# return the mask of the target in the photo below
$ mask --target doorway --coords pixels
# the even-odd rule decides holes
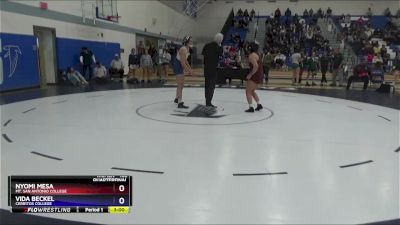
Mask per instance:
[[[57,83],[57,73],[56,48],[56,29],[52,28],[33,26],[34,34],[37,38],[38,54],[39,58],[40,82],[40,87],[45,87],[49,84],[53,84]]]

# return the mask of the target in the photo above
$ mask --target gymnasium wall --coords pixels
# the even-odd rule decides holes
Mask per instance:
[[[97,20],[95,25],[88,14],[85,25],[82,21],[81,1],[76,0],[70,1],[48,1],[48,10],[39,9],[39,1],[34,0],[24,1],[14,1],[1,2],[0,14],[2,35],[13,35],[18,38],[7,38],[6,43],[26,36],[31,40],[36,40],[33,34],[33,26],[47,27],[56,29],[57,62],[59,70],[71,65],[78,66],[78,56],[81,46],[91,47],[97,59],[101,60],[104,65],[108,66],[114,54],[119,52],[119,48],[124,49],[121,57],[125,65],[125,71],[128,71],[127,63],[130,49],[136,45],[136,34],[144,35],[171,40],[179,39],[190,32],[184,29],[192,29],[193,20],[156,1],[118,1],[119,13],[122,17],[118,25],[107,21]],[[36,43],[24,42],[14,43],[20,47],[24,46],[23,54],[25,57],[26,49],[32,49],[32,59],[25,61],[19,61],[17,68],[24,66],[25,70],[16,70],[12,79],[23,78],[26,82],[20,80],[12,85],[0,84],[0,91],[37,86],[41,83],[37,66],[38,62],[36,50]],[[3,63],[7,60],[3,50],[1,56]],[[3,77],[6,72],[7,65],[3,64]],[[143,31],[147,27],[147,32]]]
[[[135,45],[135,34],[131,33],[119,32],[111,30],[98,28],[93,26],[88,26],[37,17],[1,11],[1,34],[11,34],[17,37],[23,35],[35,40],[35,42],[28,48],[33,49],[37,47],[35,37],[33,35],[33,26],[39,26],[52,28],[56,28],[56,35],[57,59],[58,69],[66,69],[67,64],[69,66],[74,65],[77,69],[78,63],[78,55],[81,47],[84,46],[95,48],[94,52],[97,58],[101,60],[104,65],[109,65],[111,59],[114,54],[119,52],[120,48],[124,49],[125,53],[121,53],[121,57],[124,62],[128,60],[129,49]],[[23,77],[38,81],[35,83],[18,83],[21,85],[13,85],[11,88],[7,86],[0,86],[0,90],[5,90],[38,86],[40,79],[34,78],[40,74],[35,70],[23,71],[19,75],[17,70],[14,78]],[[17,39],[12,39],[7,41],[14,44],[12,45],[26,46],[28,42],[18,43],[11,42]],[[32,65],[21,62],[16,67],[26,67]],[[6,66],[4,63],[6,60],[4,56],[4,51],[1,55],[3,62],[4,72]],[[29,61],[37,66],[38,62],[36,55],[35,60]],[[15,20],[20,20],[25,21],[15,25]],[[25,55],[25,51],[21,53]],[[70,42],[65,41],[70,39]],[[125,69],[127,70],[127,65]]]

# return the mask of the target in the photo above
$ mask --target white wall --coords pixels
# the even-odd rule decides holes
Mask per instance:
[[[40,2],[47,2],[48,6],[48,10],[51,10],[65,13],[73,15],[80,16],[82,15],[82,11],[81,2],[80,0],[69,0],[63,1],[49,0],[9,0],[12,2],[38,7],[40,6]],[[95,2],[95,0],[84,0],[88,2]]]
[[[146,28],[148,32],[158,34],[160,33],[167,36],[174,37],[179,41],[184,36],[192,33],[195,24],[194,20],[186,16],[155,0],[146,0],[138,1],[117,1],[118,13],[121,17],[118,25],[134,28],[142,31]],[[135,47],[136,39],[137,35],[97,28],[92,26],[88,26],[63,22],[59,21],[1,11],[1,20],[2,32],[6,32],[20,34],[33,34],[33,25],[56,28],[56,33],[57,37],[80,39],[86,40],[115,42],[120,43],[125,52],[120,55],[125,64],[127,64],[131,47]],[[48,3],[48,9],[77,16],[82,16],[82,10],[86,11],[86,18],[91,18],[96,17],[90,5],[95,4],[96,0],[85,0],[85,6],[83,10],[81,1],[77,0],[43,1]],[[13,2],[32,6],[39,7],[42,0],[10,0]],[[127,65],[124,71],[128,71]],[[103,37],[101,37],[100,33],[103,33]]]
[[[400,0],[380,0],[358,1],[351,0],[345,1],[338,1],[326,0],[322,1],[310,0],[300,0],[297,2],[289,2],[289,0],[276,0],[278,1],[273,3],[266,1],[256,1],[253,3],[248,3],[245,1],[231,1],[234,3],[225,3],[225,1],[218,1],[211,4],[206,4],[198,15],[195,32],[195,36],[200,39],[211,38],[215,33],[220,31],[231,9],[234,8],[235,14],[239,8],[250,10],[254,8],[256,12],[262,15],[270,15],[275,12],[276,8],[280,8],[282,15],[289,6],[293,14],[297,13],[302,16],[303,10],[313,8],[315,13],[320,7],[324,10],[330,6],[334,14],[348,13],[354,15],[358,15],[365,14],[369,6],[375,15],[383,14],[384,10],[389,7],[394,14],[400,7]]]
[[[123,1],[117,1],[117,5],[118,13],[121,18],[118,24],[120,25],[138,29],[143,31],[146,27],[148,32],[159,34],[160,32],[164,35],[180,38],[187,34],[192,33],[192,29],[195,23],[194,20],[176,11],[156,0],[132,0],[134,1],[125,0]],[[41,1],[48,2],[48,10],[51,10],[65,13],[77,16],[82,16],[82,10],[86,11],[86,17],[91,18],[95,17],[94,10],[92,14],[92,4],[95,4],[96,0],[85,0],[84,9],[82,9],[82,5],[80,0],[59,0],[55,1],[43,0],[13,0],[11,1],[36,7],[39,7]],[[155,19],[155,24],[152,23]]]
[[[191,34],[193,29],[195,26],[195,21],[189,17],[186,16],[157,1],[151,0],[146,1],[118,1],[118,13],[122,16],[120,22],[121,25],[133,27],[140,30],[144,30],[146,27],[148,32],[159,33],[161,32],[164,35],[181,38],[186,35]],[[152,23],[155,19],[155,24]]]
[[[125,64],[127,64],[128,60],[130,49],[135,46],[136,40],[135,42],[136,35],[93,27],[82,25],[69,23],[41,18],[2,11],[1,14],[1,20],[2,28],[1,32],[19,34],[33,35],[33,26],[39,26],[55,28],[57,37],[78,39],[94,41],[112,42],[121,43],[121,48],[125,49],[125,53],[121,54],[121,57]],[[127,65],[124,71],[128,71]],[[18,23],[16,26],[16,21],[22,21]],[[108,64],[110,62],[103,62],[104,64]],[[103,32],[103,37],[99,34]]]

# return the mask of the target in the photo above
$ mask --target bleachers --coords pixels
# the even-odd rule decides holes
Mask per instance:
[[[228,31],[225,35],[224,45],[237,45],[237,44],[230,42],[231,34],[239,33],[241,39],[247,42],[256,41],[260,44],[260,53],[264,44],[266,31],[265,26],[265,20],[276,19],[268,15],[255,16],[248,25],[247,29],[243,29],[230,27]],[[307,25],[313,22],[320,27],[321,33],[324,39],[322,40],[328,40],[331,48],[336,48],[341,46],[340,43],[339,38],[343,31],[344,24],[340,24],[337,16],[332,17],[333,32],[328,32],[327,28],[328,24],[329,18],[309,17],[304,18],[303,16],[299,16],[299,20],[304,20]],[[287,82],[290,83],[292,78],[290,70],[292,64],[290,54],[286,54],[285,67],[276,69],[272,69],[270,73],[270,84],[273,83],[280,85]],[[348,76],[352,76],[353,67],[360,62],[356,55],[351,48],[345,44],[343,53],[344,57],[344,62],[347,66]],[[391,58],[395,57],[395,49],[400,49],[400,45],[391,44],[380,38],[376,38],[372,41],[377,41],[380,46],[385,45]],[[372,16],[371,23],[374,28],[381,29],[385,27],[387,23],[387,18],[384,16]],[[279,22],[283,25],[290,25],[293,21],[294,16],[289,17],[282,15]],[[379,83],[385,80],[392,80],[391,76],[387,74],[382,76],[379,74],[375,74],[376,79],[373,80]],[[315,47],[309,43],[303,43],[306,53],[310,54]],[[355,21],[361,18],[358,16],[351,16],[350,20]],[[328,72],[327,76],[328,80],[331,80],[331,74]],[[317,79],[321,79],[321,74],[317,72]],[[303,80],[307,73],[307,69],[303,73]],[[317,49],[317,50],[320,55],[322,49]],[[366,16],[364,19],[368,19]]]

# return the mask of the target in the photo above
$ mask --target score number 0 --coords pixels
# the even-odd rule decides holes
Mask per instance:
[[[118,201],[120,205],[123,205],[125,203],[125,199],[122,197],[120,197]],[[124,192],[125,190],[125,186],[123,185],[119,185],[118,189],[120,192]]]

